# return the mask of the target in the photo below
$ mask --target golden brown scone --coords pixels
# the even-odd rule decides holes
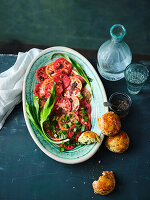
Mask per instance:
[[[128,149],[129,143],[129,138],[126,132],[122,131],[120,131],[117,135],[108,137],[106,140],[105,144],[108,149],[113,152],[118,153],[122,153]]]
[[[119,131],[121,127],[121,122],[119,116],[113,112],[108,112],[104,114],[99,118],[98,119],[98,124],[100,129],[104,135],[111,136],[116,135]]]
[[[79,142],[83,144],[89,144],[99,142],[101,141],[100,137],[94,132],[90,131],[85,131],[87,132],[82,133],[78,139]]]
[[[115,180],[114,173],[111,171],[103,171],[102,175],[104,176],[100,176],[98,180],[93,182],[92,186],[93,185],[94,192],[95,194],[106,195],[110,193],[114,190],[115,186]]]

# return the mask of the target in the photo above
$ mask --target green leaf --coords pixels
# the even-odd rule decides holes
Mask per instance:
[[[63,53],[54,53],[53,55],[52,53],[51,59],[52,59],[57,55],[58,55],[64,58],[71,63],[71,61],[69,57],[67,57],[69,56]]]
[[[26,113],[29,120],[30,118],[30,120],[39,131],[42,132],[39,125],[37,124],[35,116],[32,115],[29,107],[29,105],[26,101]]]
[[[83,124],[82,123],[81,132],[84,132],[85,128],[85,125]]]
[[[68,139],[61,141],[55,141],[49,137],[45,131],[44,131],[43,127],[41,128],[39,124],[36,120],[36,116],[33,116],[31,113],[29,106],[29,105],[26,101],[26,113],[28,118],[34,125],[37,129],[43,136],[44,138],[53,143],[59,144],[60,143],[69,141],[69,139]]]
[[[56,83],[54,82],[53,86],[50,92],[50,95],[45,104],[40,113],[40,123],[42,130],[43,128],[43,124],[47,119],[50,114],[53,107],[56,99],[56,95],[55,90]]]
[[[89,81],[88,77],[82,68],[79,63],[78,63],[74,60],[70,58],[71,62],[73,67],[76,68],[77,72],[86,82],[89,86],[91,91],[91,94],[93,94],[93,93],[90,81]]]
[[[88,116],[84,116],[84,122],[88,122]]]
[[[84,97],[83,96],[82,97],[81,92],[77,92],[79,93],[77,95],[80,100]]]
[[[34,106],[37,119],[38,123],[39,121],[39,100],[38,96],[34,96]]]

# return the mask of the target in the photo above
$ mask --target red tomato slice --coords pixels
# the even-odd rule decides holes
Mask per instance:
[[[70,74],[72,68],[72,64],[65,59],[64,58],[61,58],[57,59],[54,63],[54,71],[58,73],[63,73],[68,75],[69,74]]]
[[[75,137],[75,141],[78,142],[78,139],[82,133],[83,132],[78,131],[78,133]]]
[[[73,113],[74,112],[78,111],[80,104],[79,99],[75,96],[71,96],[72,108]]]
[[[63,74],[62,73],[58,73],[53,76],[53,81],[57,83],[55,84],[60,84],[61,83],[62,85],[62,80]]]
[[[75,124],[74,124],[70,127],[68,135],[68,138],[72,138],[75,132],[73,131],[75,127]]]
[[[85,88],[83,88],[82,87],[81,94],[83,97],[82,101],[86,101],[88,103],[92,102],[91,101],[91,95],[89,91]]]
[[[36,76],[39,82],[43,81],[48,78],[48,75],[46,73],[46,66],[43,66],[39,68],[36,73]]]
[[[66,97],[60,97],[55,104],[55,108],[56,112],[61,113],[67,113],[71,111],[71,104],[70,100]]]
[[[34,90],[34,94],[35,96],[39,95],[39,88],[41,85],[41,83],[38,83],[35,88]]]
[[[90,104],[85,101],[82,101],[81,99],[80,103],[80,107],[85,109],[85,113],[86,111],[89,115],[91,112],[91,108]]]
[[[55,91],[56,91],[56,95],[59,96],[62,94],[63,90],[62,84],[56,84]],[[51,83],[47,85],[45,89],[46,97],[48,98],[50,95],[50,90],[52,89],[53,83],[52,81]]]
[[[75,148],[75,146],[67,145],[62,145],[62,149],[63,148],[66,150],[70,150]],[[60,146],[60,145],[59,144],[59,146]]]
[[[63,87],[64,89],[69,87],[70,83],[71,83],[70,78],[66,75],[64,74],[62,78]]]
[[[43,82],[41,82],[37,84],[34,90],[34,95],[37,96],[37,94],[39,98],[40,98],[45,95],[45,90],[43,88]]]

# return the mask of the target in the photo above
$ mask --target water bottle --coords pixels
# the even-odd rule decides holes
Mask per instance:
[[[124,76],[124,71],[126,67],[130,64],[132,59],[132,55],[129,47],[123,40],[124,35],[125,37],[126,31],[126,30],[124,26],[119,24],[114,24],[110,29],[110,31],[111,39],[107,41],[101,45],[98,51],[97,57],[98,61],[97,66],[98,70],[102,77],[103,77],[108,80],[112,81],[116,81],[122,79]]]

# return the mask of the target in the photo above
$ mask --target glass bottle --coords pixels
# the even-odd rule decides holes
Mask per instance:
[[[114,24],[110,29],[110,31],[111,39],[107,41],[103,44],[100,47],[98,51],[97,57],[98,61],[97,67],[99,72],[101,75],[103,77],[108,80],[112,81],[116,81],[122,79],[124,76],[124,71],[126,67],[130,64],[132,59],[132,55],[130,49],[126,43],[122,41],[122,40],[126,33],[126,30],[124,26],[119,24]]]

